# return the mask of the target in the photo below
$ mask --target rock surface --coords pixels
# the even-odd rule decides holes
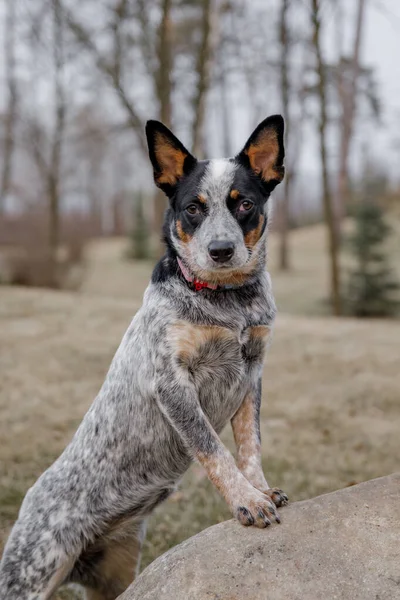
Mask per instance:
[[[189,539],[158,558],[145,570],[118,600],[400,600],[400,472],[306,501],[296,503],[281,510],[282,524],[263,530],[243,527],[233,520],[216,525]]]

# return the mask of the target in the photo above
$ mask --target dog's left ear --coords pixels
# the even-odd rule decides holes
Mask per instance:
[[[153,166],[154,176],[154,180],[157,186],[162,189],[169,198],[174,195],[177,183],[182,177],[193,169],[197,161],[169,129],[159,121],[149,120],[146,125],[146,134],[150,159]]]
[[[281,182],[284,176],[284,168],[283,164],[284,158],[284,121],[281,115],[274,115],[267,118],[259,124],[251,135],[243,149],[236,158],[239,162],[251,170],[260,177],[263,183],[269,191],[273,190],[277,184]]]

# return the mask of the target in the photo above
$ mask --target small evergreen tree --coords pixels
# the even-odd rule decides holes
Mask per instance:
[[[151,255],[150,246],[150,233],[147,221],[144,214],[143,205],[143,197],[142,193],[136,193],[134,200],[134,219],[133,228],[130,236],[131,240],[131,246],[128,255],[130,259],[143,260],[149,259]]]
[[[354,211],[355,225],[355,231],[349,239],[349,245],[356,262],[355,268],[349,275],[346,293],[349,312],[358,317],[377,317],[392,316],[400,309],[400,302],[397,295],[400,286],[390,266],[384,245],[391,231],[384,219],[384,211],[378,203],[367,197],[367,199],[359,204]]]

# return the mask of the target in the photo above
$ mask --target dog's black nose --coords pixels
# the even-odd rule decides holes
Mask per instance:
[[[209,244],[208,250],[211,257],[215,262],[223,263],[229,261],[232,257],[234,253],[234,245],[229,241],[214,241]]]

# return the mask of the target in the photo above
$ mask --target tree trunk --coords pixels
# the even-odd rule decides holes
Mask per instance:
[[[172,61],[172,43],[171,0],[162,0],[162,16],[159,31],[158,58],[158,71],[156,79],[156,88],[158,97],[160,114],[160,119],[166,126],[171,127],[171,94],[172,88],[171,83]],[[165,212],[167,205],[166,199],[162,191],[158,190],[155,195],[154,204],[154,230],[157,236],[158,244],[157,242],[156,253],[158,257],[162,256],[164,249],[161,239],[161,234]]]
[[[197,75],[197,88],[193,103],[193,109],[194,115],[192,133],[192,148],[194,155],[201,159],[204,158],[204,146],[202,137],[205,115],[205,106],[207,94],[209,88],[213,57],[213,52],[215,48],[216,25],[217,15],[215,7],[215,0],[202,0],[202,40],[197,59],[196,71]]]
[[[60,242],[60,190],[61,168],[61,155],[64,132],[65,128],[66,106],[65,92],[63,82],[64,52],[63,27],[62,18],[59,0],[52,0],[53,18],[53,49],[54,73],[55,116],[49,168],[48,173],[49,219],[49,243],[51,259],[53,266],[53,273],[54,283],[56,280],[57,258],[57,252]]]
[[[121,65],[117,63],[111,64],[105,56],[100,52],[89,31],[81,24],[75,20],[73,12],[66,8],[66,6],[59,0],[59,4],[62,9],[63,17],[67,25],[73,33],[80,44],[91,53],[94,58],[97,68],[109,81],[129,119],[129,125],[136,135],[142,150],[146,153],[147,149],[144,134],[144,124],[140,116],[137,112],[134,102],[129,97],[128,90],[124,86],[120,79],[120,75]],[[114,38],[114,61],[119,58],[118,52],[119,40]],[[119,34],[119,27],[114,27],[114,36]],[[121,1],[121,5],[125,4]]]
[[[341,315],[341,306],[338,252],[339,248],[337,232],[335,225],[335,219],[329,182],[327,159],[327,150],[326,133],[328,120],[327,115],[326,91],[325,65],[323,60],[320,36],[321,24],[319,10],[320,12],[320,0],[311,0],[313,33],[313,45],[315,50],[317,61],[318,87],[320,109],[319,126],[319,137],[321,160],[323,192],[323,201],[325,218],[328,234],[328,242],[330,265],[330,292],[333,311],[336,316]]]
[[[171,0],[162,0],[162,16],[159,31],[158,60],[157,89],[160,111],[160,119],[167,127],[171,127],[171,82],[172,60],[172,54],[171,50],[172,44]]]
[[[345,217],[349,191],[349,158],[356,107],[357,85],[359,77],[360,67],[360,51],[365,12],[366,0],[358,0],[358,4],[354,42],[350,76],[347,86],[342,75],[339,71],[339,95],[341,99],[342,109],[342,115],[340,131],[340,141],[339,166],[337,188],[337,209],[339,222]],[[343,66],[339,64],[339,70]]]
[[[282,107],[285,121],[286,140],[288,140],[291,128],[289,109],[289,83],[288,62],[289,46],[290,42],[289,38],[288,21],[289,0],[281,0],[280,19],[279,30],[281,59],[280,64],[281,78],[280,76]],[[289,270],[289,251],[288,244],[289,222],[290,190],[290,171],[286,166],[286,176],[284,180],[283,195],[280,205],[279,218],[279,231],[280,235],[279,250],[279,268],[284,271]]]
[[[223,155],[227,157],[231,156],[232,150],[232,145],[230,131],[230,103],[228,85],[226,75],[222,67],[219,78],[220,84],[220,110],[222,130],[222,139]]]
[[[12,165],[15,143],[15,130],[17,111],[17,84],[15,74],[15,37],[16,15],[16,0],[7,0],[6,9],[5,32],[5,45],[4,49],[6,82],[8,90],[8,104],[6,112],[5,131],[3,154],[3,160],[0,189],[0,217],[5,209],[5,200],[10,190],[12,173]]]

